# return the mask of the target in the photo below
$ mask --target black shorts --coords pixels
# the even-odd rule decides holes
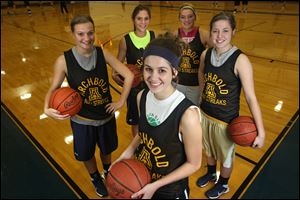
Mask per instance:
[[[127,124],[132,125],[138,125],[139,121],[139,116],[137,104],[137,95],[141,90],[145,88],[145,83],[141,82],[141,84],[136,87],[131,89],[127,99],[127,111],[126,120]]]
[[[167,193],[168,192],[158,192],[160,191],[155,192],[153,196],[152,195],[152,199],[189,199],[189,195],[190,191],[189,192],[189,187],[186,188],[181,191],[171,191]]]
[[[71,127],[73,132],[74,152],[75,158],[80,161],[88,161],[93,157],[95,153],[96,143],[100,149],[101,153],[105,155],[109,154],[116,150],[118,146],[118,141],[116,125],[116,120],[114,116],[112,119],[103,125],[99,126],[84,125],[71,121]]]

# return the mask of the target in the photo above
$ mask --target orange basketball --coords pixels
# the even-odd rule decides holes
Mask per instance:
[[[134,79],[132,83],[132,88],[137,87],[140,83],[142,79],[142,75],[140,70],[139,67],[133,64],[126,64],[126,65],[134,75]],[[120,74],[118,75],[121,80],[124,81],[124,79]],[[118,85],[123,86],[123,84],[119,84],[118,82]]]
[[[138,66],[131,64],[126,64],[127,66],[131,71],[134,75],[134,79],[132,83],[132,86],[133,88],[139,85],[142,79],[142,76],[141,71],[138,67]]]
[[[131,195],[143,188],[146,184],[150,183],[151,179],[150,174],[146,166],[141,162],[135,159],[124,159],[117,163],[112,166],[107,176],[106,180],[106,184],[108,192],[111,198],[118,199],[131,199]]]
[[[61,114],[68,114],[71,116],[72,116],[78,113],[80,110],[82,106],[82,99],[79,93],[73,89],[69,87],[63,87],[55,90],[52,94],[50,98],[49,105],[49,107],[57,110],[60,111]]]
[[[237,144],[243,146],[251,146],[253,143],[257,135],[257,129],[254,121],[252,117],[246,116],[239,116],[231,121],[227,128],[228,130],[228,134],[231,140]]]

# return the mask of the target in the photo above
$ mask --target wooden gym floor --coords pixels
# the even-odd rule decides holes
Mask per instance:
[[[69,121],[59,121],[43,117],[43,107],[44,97],[51,83],[53,71],[52,67],[55,59],[65,51],[74,45],[69,26],[70,19],[77,14],[81,13],[90,14],[95,21],[97,38],[97,44],[102,45],[116,55],[119,40],[124,34],[134,29],[130,17],[133,9],[138,2],[121,1],[117,2],[101,1],[91,1],[87,3],[76,3],[68,4],[69,14],[61,14],[58,3],[52,5],[45,3],[40,7],[38,3],[31,5],[32,16],[28,16],[25,7],[18,6],[14,14],[7,14],[6,6],[1,8],[1,105],[9,109],[23,126],[30,139],[53,168],[66,182],[79,198],[98,198],[90,181],[89,176],[81,163],[77,162],[73,155],[72,135]],[[265,146],[259,150],[237,146],[237,154],[232,175],[230,179],[230,192],[220,198],[240,198],[272,154],[287,132],[288,128],[298,116],[299,100],[299,3],[287,1],[284,8],[277,0],[274,4],[270,1],[250,1],[247,13],[237,12],[236,17],[238,31],[233,42],[248,55],[254,69],[255,88],[257,97],[261,106],[266,134]],[[157,34],[168,30],[175,31],[180,25],[178,18],[178,6],[183,2],[177,1],[145,1],[141,2],[151,7],[152,17],[149,29],[154,30]],[[196,24],[208,30],[211,17],[221,10],[233,10],[233,1],[226,2],[218,1],[218,6],[214,7],[211,1],[193,1],[198,14]],[[126,112],[126,105],[120,110],[117,120],[118,125],[119,147],[113,154],[113,159],[117,158],[132,139],[130,128],[125,122]],[[205,198],[204,193],[208,188],[200,189],[194,184],[198,177],[206,172],[206,162],[204,154],[201,169],[190,177],[191,198]],[[111,91],[114,99],[118,99],[121,88],[111,81]],[[241,103],[241,115],[250,115],[249,109],[242,94]],[[99,170],[102,170],[98,155],[97,157]]]

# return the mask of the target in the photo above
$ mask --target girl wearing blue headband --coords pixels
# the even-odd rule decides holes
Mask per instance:
[[[202,146],[202,132],[200,122],[200,109],[195,105],[173,86],[173,82],[176,77],[181,55],[181,47],[177,38],[167,33],[150,42],[147,46],[144,53],[144,65],[142,69],[144,80],[148,87],[137,94],[137,99],[140,117],[139,122],[139,133],[134,138],[131,143],[121,155],[114,163],[120,160],[134,157],[144,163],[149,170],[152,178],[152,182],[148,184],[139,191],[132,195],[132,198],[141,197],[145,199],[153,198],[154,199],[187,199],[189,195],[189,188],[188,177],[198,170],[201,166]]]

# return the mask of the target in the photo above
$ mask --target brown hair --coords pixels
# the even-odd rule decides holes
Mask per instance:
[[[149,8],[143,5],[139,4],[140,5],[136,6],[132,13],[131,17],[134,22],[136,16],[137,16],[139,12],[144,10],[148,13],[150,20],[151,18],[151,12]],[[135,29],[135,24],[134,26],[134,31]]]
[[[94,28],[95,28],[93,19],[90,16],[86,15],[78,15],[76,16],[72,19],[70,25],[72,33],[73,31],[74,33],[74,29],[75,25],[85,23],[91,22],[92,23]]]
[[[229,23],[233,31],[234,29],[235,31],[236,26],[236,22],[233,14],[229,12],[222,12],[224,11],[221,12],[213,17],[210,22],[210,32],[212,29],[212,27],[215,22],[221,20],[227,20]]]

